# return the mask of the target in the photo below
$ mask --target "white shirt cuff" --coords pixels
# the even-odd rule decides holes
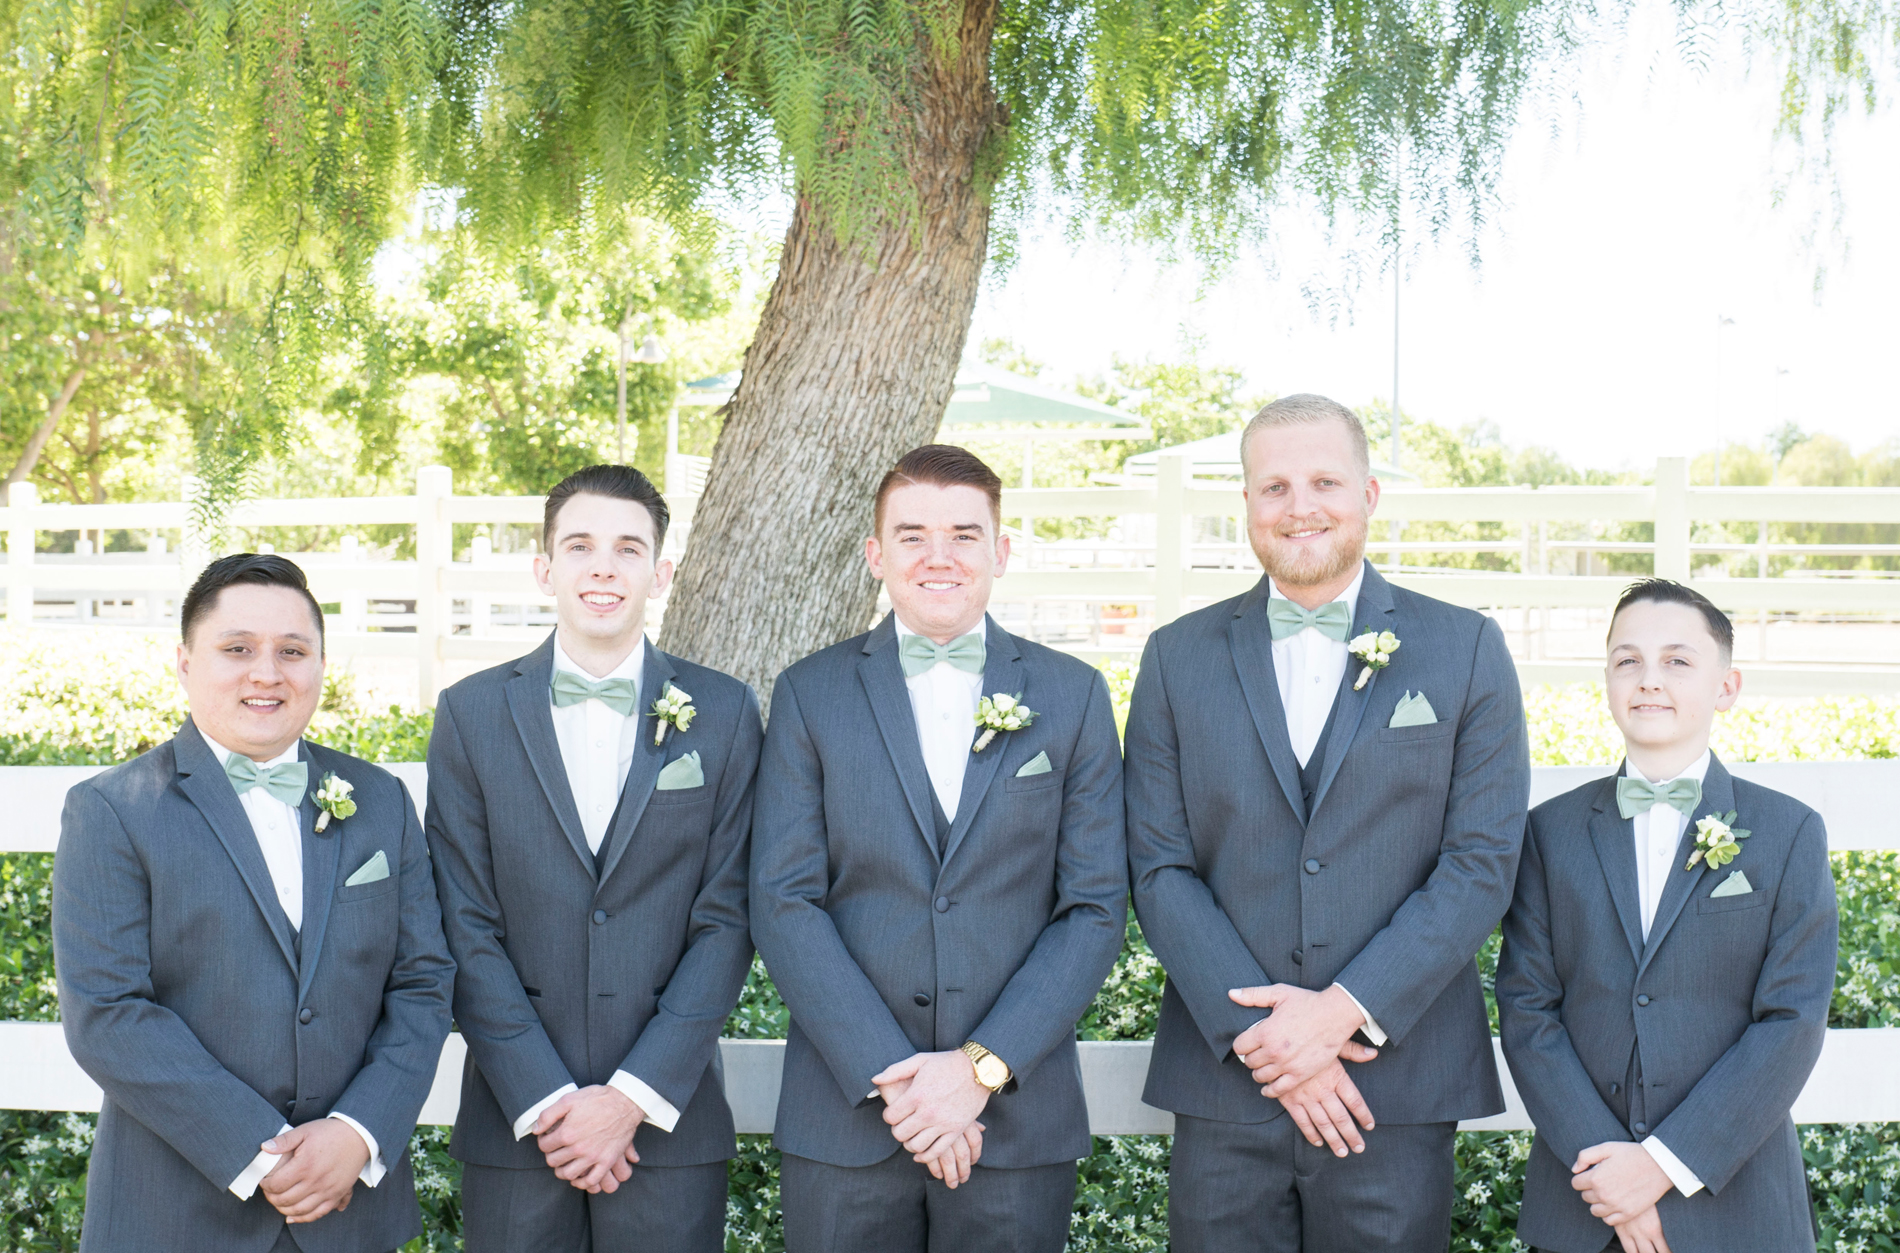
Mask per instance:
[[[358,1133],[368,1149],[369,1157],[358,1178],[369,1188],[375,1188],[387,1172],[381,1157],[378,1143],[373,1134],[358,1121],[339,1111],[333,1111],[328,1117],[344,1122]]]
[[[277,1163],[281,1155],[261,1150],[233,1182],[228,1186],[228,1190],[241,1200],[248,1201],[262,1180]],[[292,1127],[286,1122],[278,1134],[290,1131]]]
[[[514,1137],[518,1142],[530,1133],[541,1113],[562,1097],[577,1090],[576,1085],[571,1082],[551,1093],[531,1107],[515,1121],[513,1128]]]
[[[1363,1029],[1367,1037],[1375,1047],[1383,1047],[1387,1042],[1388,1037],[1378,1025],[1372,1016],[1351,992],[1342,985],[1335,983],[1352,1001],[1365,1019]]]
[[[616,1070],[607,1084],[623,1094],[643,1111],[644,1121],[670,1134],[678,1123],[680,1112],[655,1091],[638,1078],[622,1070]]]
[[[1679,1192],[1687,1198],[1704,1189],[1702,1181],[1655,1135],[1651,1135],[1641,1143]]]

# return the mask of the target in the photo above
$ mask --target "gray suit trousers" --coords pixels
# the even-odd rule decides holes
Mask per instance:
[[[1019,1168],[973,1167],[969,1181],[952,1191],[904,1152],[898,1151],[870,1167],[842,1167],[784,1153],[781,1172],[786,1253],[1061,1253],[1066,1243],[1076,1187],[1075,1162]]]
[[[722,1253],[727,1191],[726,1161],[675,1167],[636,1165],[629,1180],[610,1193],[587,1194],[558,1177],[552,1170],[491,1167],[470,1163],[464,1167],[462,1190],[466,1253]]]
[[[1170,1171],[1169,1235],[1172,1253],[1443,1253],[1449,1243],[1454,1176],[1453,1141],[1456,1123],[1381,1124],[1365,1135],[1366,1151],[1340,1160],[1329,1148],[1311,1146],[1288,1116],[1261,1123],[1230,1123],[1177,1115]]]

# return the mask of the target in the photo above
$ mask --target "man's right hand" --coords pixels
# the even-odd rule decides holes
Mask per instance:
[[[1664,1236],[1657,1209],[1653,1205],[1628,1222],[1613,1228],[1624,1253],[1671,1253]]]
[[[1326,1068],[1294,1089],[1278,1098],[1310,1143],[1317,1147],[1330,1146],[1335,1155],[1342,1158],[1364,1151],[1364,1141],[1359,1129],[1373,1130],[1374,1120],[1369,1108],[1339,1061],[1335,1060]]]
[[[971,1169],[980,1158],[982,1147],[982,1134],[987,1127],[980,1122],[971,1122],[961,1135],[945,1138],[926,1152],[912,1155],[914,1160],[926,1165],[933,1176],[943,1181],[952,1190],[969,1180]]]

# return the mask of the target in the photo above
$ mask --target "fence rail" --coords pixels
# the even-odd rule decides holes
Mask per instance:
[[[1374,534],[1370,551],[1387,556],[1392,581],[1453,603],[1515,617],[1527,640],[1559,610],[1599,610],[1614,601],[1628,574],[1550,572],[1550,556],[1647,555],[1657,575],[1689,581],[1697,558],[1755,557],[1756,577],[1702,576],[1694,582],[1730,612],[1757,615],[1765,644],[1768,615],[1841,615],[1900,623],[1900,571],[1770,570],[1770,558],[1890,557],[1900,544],[1769,543],[1768,523],[1900,525],[1900,488],[1691,488],[1685,459],[1662,458],[1652,486],[1436,489],[1394,488],[1383,493],[1377,517],[1388,523],[1497,523],[1518,528],[1516,538],[1424,540]],[[415,658],[421,700],[431,704],[451,662],[504,660],[523,651],[521,628],[546,627],[549,602],[532,583],[529,553],[496,553],[479,534],[458,560],[453,528],[538,524],[541,497],[456,496],[448,469],[425,467],[413,496],[248,501],[231,511],[230,524],[244,528],[399,526],[413,528],[415,560],[375,560],[347,537],[335,552],[296,553],[320,601],[340,606],[330,625],[333,654]],[[1139,644],[1139,635],[1201,603],[1238,594],[1259,578],[1236,520],[1245,518],[1239,488],[1193,479],[1184,457],[1164,453],[1152,486],[1004,490],[1005,519],[1120,518],[1119,539],[1028,544],[996,591],[1000,602],[1036,605],[1113,607],[1112,622],[1097,614],[1083,650]],[[73,505],[41,503],[33,484],[14,484],[0,518],[9,551],[0,578],[11,624],[32,624],[37,603],[74,605],[76,619],[89,621],[94,604],[144,603],[143,624],[158,625],[206,558],[193,539],[188,503]],[[1789,694],[1900,689],[1900,668],[1889,648],[1864,665],[1841,664],[1836,658],[1755,668],[1753,690]],[[42,533],[145,532],[153,537],[146,554],[93,554],[82,540],[73,556],[37,553]],[[1428,570],[1402,564],[1408,555],[1518,555],[1520,571]],[[1543,657],[1527,642],[1521,668],[1526,681],[1584,678],[1600,671],[1600,661]],[[1551,525],[1653,523],[1654,537],[1549,538]],[[1756,527],[1754,544],[1695,538],[1695,528],[1732,523]],[[690,527],[696,497],[679,496],[669,549],[676,557]],[[1208,519],[1224,531],[1219,544],[1203,541]],[[496,605],[515,607],[510,626],[498,622]],[[182,551],[167,551],[174,531]]]

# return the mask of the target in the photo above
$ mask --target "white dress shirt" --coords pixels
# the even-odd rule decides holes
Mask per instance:
[[[249,819],[272,882],[276,897],[293,930],[300,932],[303,915],[303,872],[301,811],[282,802],[260,786],[238,795],[239,802]],[[359,1176],[365,1185],[374,1189],[386,1172],[375,1137],[360,1123],[339,1111],[328,1115],[348,1124],[359,1134],[369,1151],[369,1159]],[[261,1151],[228,1187],[240,1199],[248,1200],[262,1180],[277,1163],[278,1155]],[[300,740],[262,766],[267,767],[298,761]],[[205,741],[224,766],[236,754],[204,734]],[[286,1123],[279,1134],[292,1128]]]
[[[1689,817],[1670,805],[1659,803],[1632,819],[1642,933],[1647,942],[1662,895],[1676,867],[1680,842],[1689,822]],[[1702,1181],[1653,1134],[1641,1143],[1683,1196],[1693,1195],[1704,1187]],[[1670,779],[1647,780],[1660,786],[1681,777],[1704,781],[1712,759],[1707,750],[1693,765]],[[1628,777],[1648,778],[1630,765],[1625,769]]]
[[[615,812],[641,734],[640,687],[647,643],[642,636],[629,656],[607,675],[591,676],[566,654],[556,637],[553,650],[553,666],[593,681],[614,678],[631,679],[635,692],[635,716],[624,716],[600,700],[591,699],[564,706],[551,706],[554,727],[568,781],[590,850],[597,854]],[[642,1110],[645,1121],[669,1133],[676,1127],[680,1112],[642,1080],[620,1069],[607,1082]],[[532,1106],[512,1126],[517,1141],[529,1134],[543,1111],[578,1087],[570,1081]]]
[[[946,819],[956,821],[962,787],[976,732],[975,716],[981,696],[982,676],[940,661],[927,671],[905,679],[927,774]],[[899,637],[917,635],[898,618],[895,627]],[[983,620],[973,632],[987,639],[987,620]]]
[[[1350,658],[1345,641],[1336,641],[1313,626],[1272,642],[1272,659],[1290,742],[1301,768],[1307,765],[1328,720]],[[1365,1017],[1364,1032],[1376,1048],[1385,1045],[1387,1036],[1348,988],[1336,983]],[[1349,610],[1355,610],[1366,568],[1362,562],[1357,575],[1335,601],[1347,603]],[[1270,596],[1286,598],[1269,576]]]

